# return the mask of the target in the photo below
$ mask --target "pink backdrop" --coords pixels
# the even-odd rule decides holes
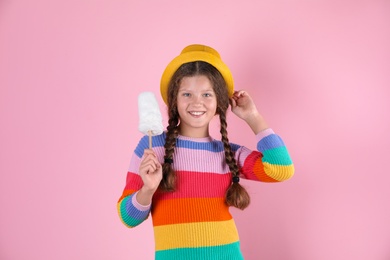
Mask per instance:
[[[204,43],[217,48],[233,72],[237,89],[247,89],[254,96],[259,108],[271,126],[284,138],[296,166],[296,175],[292,180],[279,184],[245,183],[253,197],[251,207],[244,211],[232,210],[237,221],[246,260],[326,260],[331,259],[390,260],[390,202],[388,161],[390,153],[389,122],[390,100],[390,1],[347,1],[220,1],[200,0],[192,3],[184,1],[130,1],[12,1],[0,0],[0,175],[0,259],[8,260],[21,259],[153,259],[153,234],[150,220],[131,231],[122,225],[116,213],[116,203],[124,185],[126,172],[132,151],[142,134],[138,132],[137,96],[140,91],[154,91],[159,98],[159,80],[165,65],[188,43]],[[230,140],[255,148],[252,132],[240,121],[229,114]],[[213,135],[218,137],[214,124]],[[162,101],[161,108],[166,118]]]

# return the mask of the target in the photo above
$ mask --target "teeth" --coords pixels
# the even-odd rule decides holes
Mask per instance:
[[[190,114],[197,116],[204,114],[204,112],[190,112]]]

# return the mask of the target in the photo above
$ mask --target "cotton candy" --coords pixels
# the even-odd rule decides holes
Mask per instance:
[[[156,98],[152,92],[143,92],[139,94],[138,99],[139,124],[139,130],[146,135],[153,136],[161,134],[163,131],[162,117]]]

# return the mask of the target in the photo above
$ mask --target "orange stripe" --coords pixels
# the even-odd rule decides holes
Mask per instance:
[[[225,198],[182,198],[178,199],[161,200],[152,204],[153,225],[155,226],[173,224],[197,222],[218,221],[230,220],[232,217],[225,202]]]
[[[265,182],[276,182],[278,181],[270,177],[266,174],[264,170],[264,166],[260,157],[255,163],[254,166],[253,171],[256,176],[260,181]]]
[[[119,198],[118,203],[124,198],[127,197],[127,196],[132,194],[136,192],[136,190],[124,190],[121,197]]]

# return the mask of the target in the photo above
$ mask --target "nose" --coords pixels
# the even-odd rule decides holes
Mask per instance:
[[[202,96],[200,95],[193,95],[193,97],[192,101],[193,105],[201,105],[203,103]]]

